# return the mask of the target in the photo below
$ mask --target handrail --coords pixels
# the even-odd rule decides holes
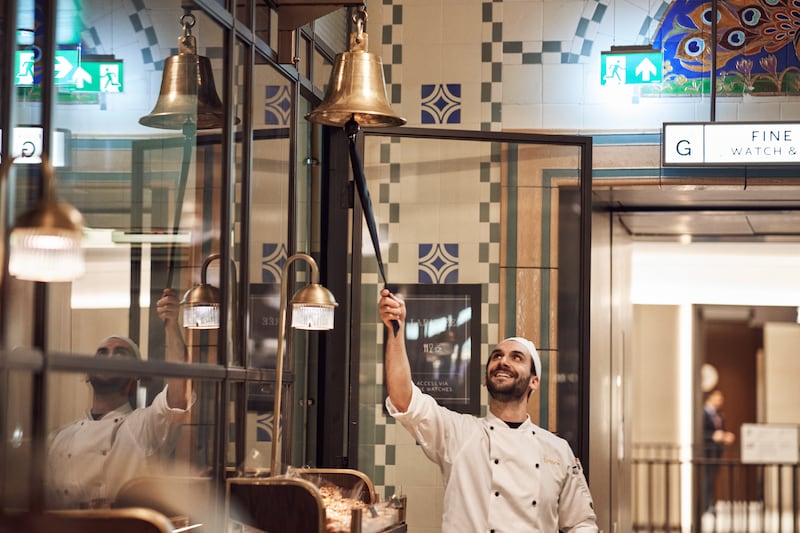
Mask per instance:
[[[772,532],[779,533],[800,531],[800,483],[800,465],[783,463],[751,464],[735,459],[717,459],[694,456],[687,459],[652,456],[633,458],[631,462],[631,493],[632,531],[653,533],[673,531],[758,533]],[[677,451],[681,446],[656,446],[647,450]],[[691,487],[691,499],[683,491],[686,486]],[[691,502],[690,512],[684,513],[687,500]],[[686,516],[691,516],[691,524],[682,523]],[[685,483],[685,476],[689,476],[689,483]]]

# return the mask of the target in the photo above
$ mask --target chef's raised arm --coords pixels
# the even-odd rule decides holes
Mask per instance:
[[[411,371],[405,343],[405,330],[406,308],[405,303],[401,298],[394,295],[387,289],[382,289],[379,304],[379,313],[382,321],[387,329],[387,335],[385,347],[385,363],[386,384],[390,402],[401,412],[405,412],[410,404],[412,395],[412,385]],[[399,323],[399,327],[395,333],[392,321]]]

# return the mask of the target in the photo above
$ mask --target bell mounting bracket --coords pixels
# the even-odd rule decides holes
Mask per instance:
[[[272,0],[278,11],[278,64],[296,64],[297,57],[295,53],[295,31],[304,25],[343,7],[365,7],[365,0],[348,2],[325,0]]]

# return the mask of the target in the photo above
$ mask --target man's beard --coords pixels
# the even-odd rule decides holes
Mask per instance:
[[[93,375],[94,376],[89,376],[89,380],[96,394],[103,395],[120,393],[124,393],[126,388],[131,381],[131,378],[125,377],[105,377]]]
[[[496,385],[491,379],[487,370],[486,383],[487,389],[491,397],[497,401],[505,403],[520,400],[523,396],[527,397],[529,389],[530,376],[518,376],[510,383],[507,382],[500,386]]]

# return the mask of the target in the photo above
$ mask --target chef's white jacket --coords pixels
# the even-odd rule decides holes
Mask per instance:
[[[174,447],[176,424],[187,410],[170,408],[167,403],[166,386],[147,407],[134,410],[126,403],[95,421],[88,410],[85,417],[55,431],[50,437],[46,478],[47,507],[56,509],[110,505],[121,486],[132,478],[155,474],[156,463]]]
[[[389,413],[411,433],[429,459],[439,465],[445,485],[442,533],[540,533],[570,532],[593,533],[598,531],[591,495],[580,464],[565,440],[533,424],[529,418],[518,428],[512,429],[491,413],[484,418],[454,412],[441,406],[431,397],[414,386],[411,402],[406,412],[399,412],[387,397],[386,403]]]

